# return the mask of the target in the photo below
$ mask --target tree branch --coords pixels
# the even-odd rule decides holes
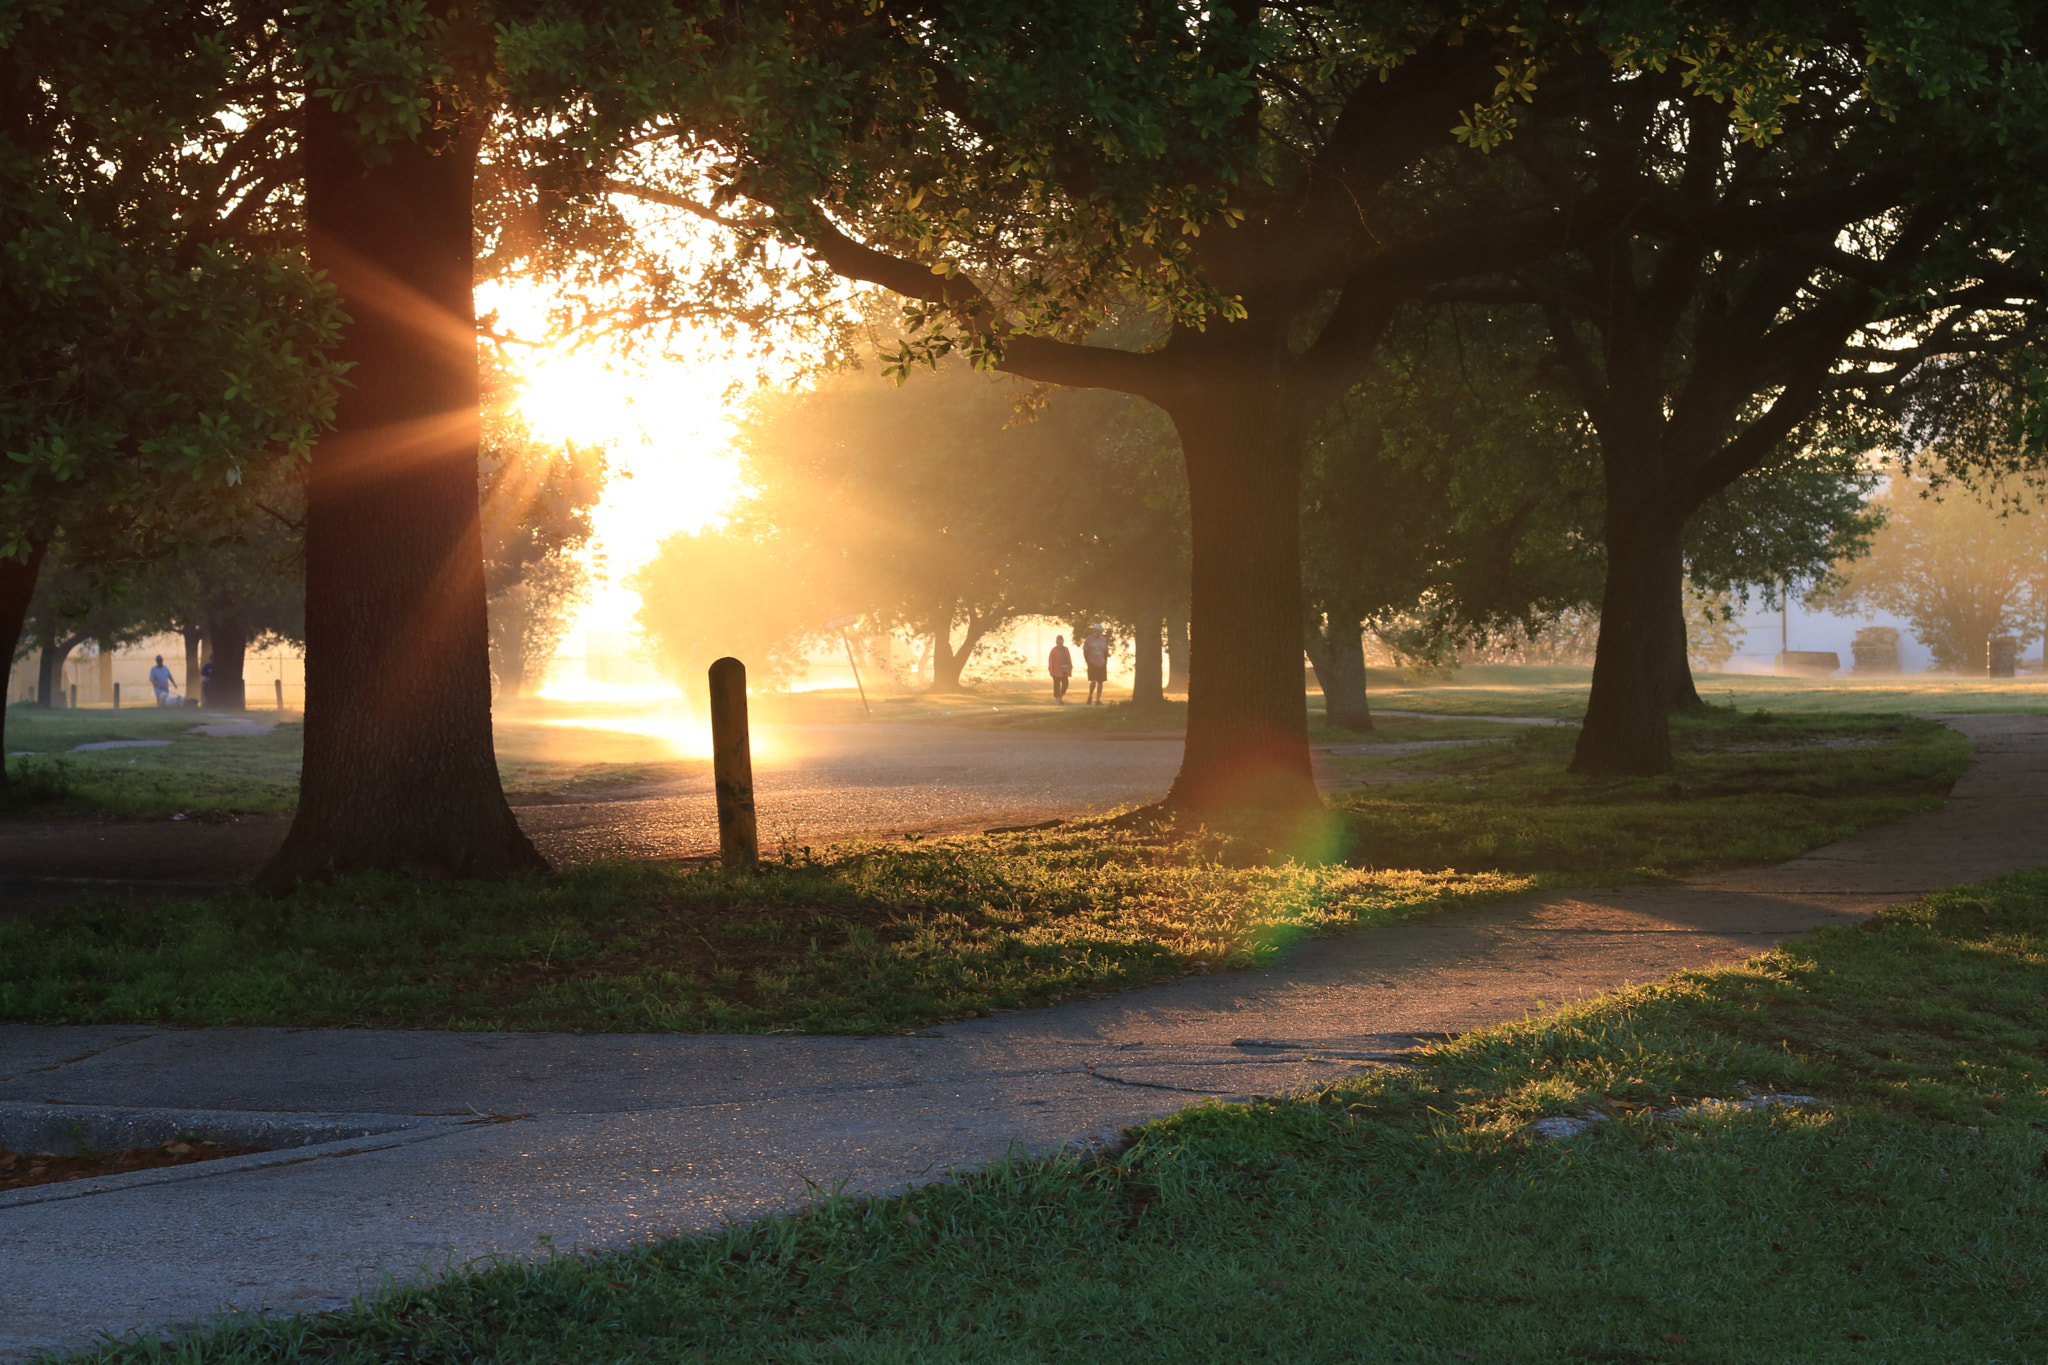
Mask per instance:
[[[682,210],[702,219],[738,232],[759,233],[767,230],[763,225],[749,223],[728,217],[679,194],[614,178],[607,178],[601,183],[605,193],[621,195]]]

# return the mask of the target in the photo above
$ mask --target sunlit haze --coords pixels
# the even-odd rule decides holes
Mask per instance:
[[[638,599],[620,581],[653,554],[661,538],[676,531],[694,531],[719,520],[739,492],[727,397],[755,371],[708,336],[688,360],[633,354],[605,346],[510,348],[527,386],[519,407],[537,437],[607,446],[613,472],[593,518],[597,535],[583,554],[593,570],[593,594],[564,639],[563,654],[581,655],[586,631],[633,631]],[[479,306],[496,310],[507,330],[522,336],[544,336],[548,296],[533,285],[497,285],[479,291]],[[632,685],[599,682],[564,669],[540,691],[545,698],[567,701],[648,701],[676,695],[668,684]]]

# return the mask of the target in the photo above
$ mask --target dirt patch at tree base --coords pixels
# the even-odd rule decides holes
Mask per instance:
[[[201,1140],[175,1140],[156,1146],[70,1156],[15,1152],[0,1147],[0,1191],[182,1165],[252,1154],[266,1149],[258,1147],[232,1146]]]

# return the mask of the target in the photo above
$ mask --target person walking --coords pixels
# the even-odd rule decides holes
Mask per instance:
[[[1082,645],[1083,657],[1087,672],[1088,692],[1086,704],[1102,705],[1102,689],[1106,683],[1109,643],[1102,626],[1097,624]]]
[[[154,692],[157,707],[165,707],[171,705],[169,698],[170,691],[175,682],[162,656],[158,654],[153,668],[149,671],[148,680]]]
[[[1073,671],[1072,655],[1065,642],[1063,635],[1056,635],[1055,644],[1049,652],[1047,660],[1048,672],[1052,680],[1054,701],[1059,704],[1065,704],[1065,698]]]

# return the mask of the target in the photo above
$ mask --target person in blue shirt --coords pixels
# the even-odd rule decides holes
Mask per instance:
[[[163,656],[158,655],[155,664],[148,674],[148,680],[154,691],[156,703],[160,708],[171,705],[169,697],[171,688],[175,685],[172,675],[165,663]]]

